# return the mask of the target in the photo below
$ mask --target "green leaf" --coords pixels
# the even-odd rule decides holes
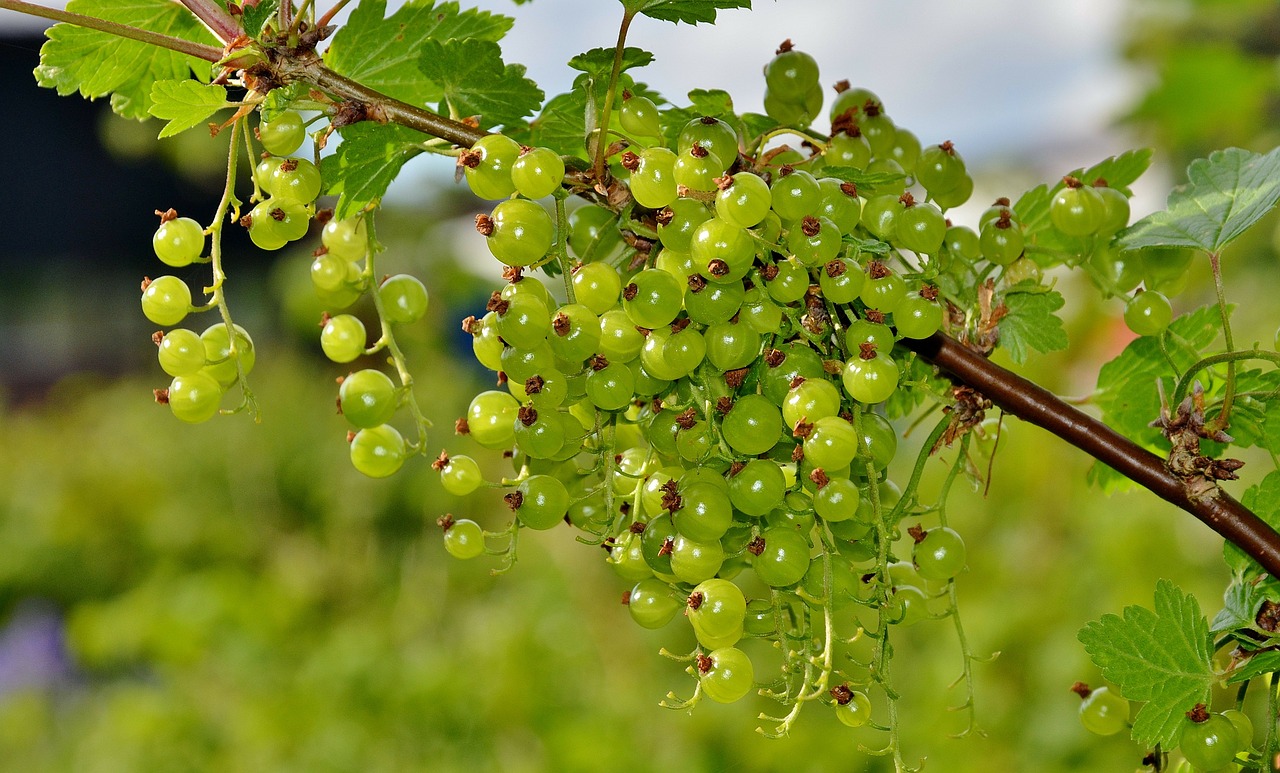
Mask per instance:
[[[1127,699],[1146,702],[1134,719],[1132,736],[1138,743],[1148,746],[1159,743],[1170,749],[1176,746],[1186,712],[1199,703],[1208,703],[1214,676],[1211,660],[1211,641],[1207,623],[1195,598],[1183,592],[1169,580],[1159,580],[1154,595],[1154,611],[1136,605],[1125,607],[1122,616],[1108,614],[1082,628],[1077,637],[1107,680],[1116,685]]]
[[[717,10],[751,7],[751,0],[620,0],[630,13],[638,13],[659,20],[691,24],[716,22]]]
[[[569,67],[587,74],[599,81],[607,81],[612,71],[615,49],[611,48],[595,48],[573,57],[568,63]],[[655,57],[649,52],[635,47],[624,47],[620,72],[649,65]]]
[[[1255,620],[1259,608],[1266,597],[1253,582],[1242,583],[1233,581],[1224,594],[1224,607],[1214,618],[1210,625],[1210,632],[1216,635],[1224,632],[1245,629],[1256,629]]]
[[[1246,490],[1240,499],[1241,503],[1274,529],[1280,530],[1280,470],[1270,472],[1261,482]],[[1225,561],[1234,574],[1243,581],[1268,574],[1259,564],[1230,542],[1225,542],[1223,547]]]
[[[1147,216],[1120,234],[1119,241],[1123,249],[1163,246],[1185,246],[1216,254],[1272,209],[1280,199],[1280,147],[1264,156],[1237,148],[1213,152],[1208,158],[1193,161],[1188,168],[1189,183],[1174,190],[1168,197],[1167,209]]]
[[[1280,651],[1268,650],[1256,654],[1250,657],[1235,669],[1231,671],[1227,680],[1230,685],[1253,679],[1262,675],[1280,671]]]
[[[1218,335],[1220,319],[1216,306],[1206,306],[1175,319],[1163,337],[1141,337],[1130,343],[1123,352],[1100,368],[1094,402],[1102,412],[1102,419],[1107,425],[1141,445],[1152,448],[1167,445],[1158,430],[1147,426],[1159,416],[1160,402],[1156,386],[1157,380],[1163,380],[1167,394],[1171,392],[1178,375],[1201,358],[1200,352],[1210,345]],[[1163,352],[1160,345],[1162,338],[1166,344]]]
[[[365,121],[339,129],[342,139],[334,154],[322,159],[321,168],[326,193],[341,195],[334,216],[341,220],[356,213],[364,207],[380,200],[405,163],[422,152],[420,145],[423,136],[414,130],[394,124],[381,124]]]
[[[478,40],[452,40],[447,42],[429,41],[423,44],[419,64],[421,73],[441,87],[444,98],[458,114],[465,116],[479,116],[482,127],[519,124],[541,106],[544,94],[534,82],[524,76],[524,65],[504,65],[498,43]]]
[[[1087,169],[1074,171],[1070,175],[1091,185],[1100,178],[1106,180],[1107,186],[1121,191],[1127,194],[1131,194],[1130,186],[1139,179],[1151,165],[1153,150],[1147,148],[1133,150],[1111,157]]]
[[[47,31],[48,39],[41,48],[39,65],[34,72],[40,86],[54,89],[63,96],[78,92],[90,100],[110,95],[113,110],[123,116],[140,120],[149,117],[152,86],[156,81],[189,79],[193,76],[207,80],[212,69],[209,63],[194,57],[105,33],[60,22]],[[72,0],[67,6],[67,10],[133,26],[199,43],[217,44],[213,36],[186,8],[170,0]]]
[[[169,121],[160,131],[159,138],[169,137],[201,124],[216,111],[227,106],[225,88],[219,85],[205,84],[192,80],[158,81],[152,85],[150,115]]]
[[[999,322],[999,345],[1007,351],[1014,362],[1020,364],[1025,362],[1031,348],[1043,353],[1064,350],[1068,345],[1068,339],[1061,320],[1054,312],[1063,307],[1065,301],[1057,291],[1044,289],[1034,282],[1025,282],[1011,288],[1002,301],[1009,311]]]
[[[385,19],[386,0],[363,0],[355,8],[347,22],[335,35],[325,53],[325,61],[332,69],[383,93],[417,106],[440,102],[444,95],[440,85],[424,78],[419,69],[419,63],[425,49],[435,41],[460,40],[499,41],[511,27],[512,18],[473,9],[461,11],[457,2],[436,3],[431,0],[411,0]]]
[[[905,179],[904,175],[885,172],[867,172],[853,167],[832,165],[822,167],[819,177],[829,177],[852,183],[856,186],[859,195],[865,199],[878,193],[881,188],[894,185]]]
[[[241,25],[247,35],[254,38],[260,33],[267,21],[271,19],[279,7],[279,0],[261,0],[256,6],[242,5]]]
[[[1264,370],[1252,368],[1247,370],[1237,370],[1236,377],[1237,396],[1232,410],[1230,433],[1234,440],[1233,445],[1240,447],[1259,446],[1274,453],[1280,445],[1280,386],[1280,369]]]

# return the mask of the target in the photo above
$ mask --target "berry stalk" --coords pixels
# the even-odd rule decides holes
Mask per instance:
[[[1171,503],[1192,514],[1255,560],[1273,576],[1280,576],[1280,535],[1257,516],[1217,486],[1198,486],[1173,474],[1167,467],[1165,460],[1144,449],[1096,419],[1072,407],[1041,387],[996,365],[949,336],[939,333],[922,340],[903,340],[903,344],[959,381],[977,390],[1002,409],[1024,420],[1041,427],[1080,449]]]

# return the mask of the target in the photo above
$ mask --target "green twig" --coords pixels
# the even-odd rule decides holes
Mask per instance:
[[[604,175],[605,157],[608,145],[606,136],[611,118],[612,105],[616,97],[618,80],[621,72],[627,33],[635,14],[628,8],[624,13],[620,26],[605,100],[597,129],[596,144],[594,160],[594,176],[597,181],[602,180]]]
[[[1176,408],[1186,397],[1190,390],[1196,374],[1211,366],[1224,363],[1228,364],[1228,383],[1227,392],[1223,398],[1223,408],[1219,419],[1229,413],[1231,400],[1234,396],[1233,366],[1236,361],[1257,359],[1270,361],[1280,366],[1280,353],[1260,350],[1246,350],[1242,351],[1229,351],[1207,357],[1193,364],[1179,379],[1170,405]],[[1226,422],[1222,420],[1222,426],[1226,426]]]
[[[1212,251],[1209,256],[1226,349],[1228,353],[1235,351],[1232,332],[1229,319],[1229,311],[1226,301],[1219,254]],[[1227,365],[1226,386],[1222,408],[1217,418],[1208,423],[1209,429],[1224,429],[1228,427],[1236,386],[1234,361],[1229,361]]]

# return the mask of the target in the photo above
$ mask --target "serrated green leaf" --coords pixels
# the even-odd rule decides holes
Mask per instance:
[[[1253,512],[1273,529],[1280,530],[1280,469],[1270,473],[1257,484],[1247,489],[1241,497],[1241,504]],[[1235,576],[1243,581],[1267,575],[1266,571],[1254,560],[1230,542],[1225,542],[1223,550],[1224,560]]]
[[[1177,744],[1185,714],[1198,703],[1208,703],[1214,676],[1211,660],[1211,641],[1207,623],[1195,598],[1167,580],[1160,580],[1156,586],[1153,611],[1137,605],[1126,607],[1122,616],[1108,614],[1081,629],[1077,636],[1105,678],[1116,686],[1127,699],[1146,702],[1134,719],[1132,737],[1140,744],[1148,746],[1159,743],[1170,749]]]
[[[1121,191],[1131,196],[1130,186],[1139,179],[1151,165],[1153,150],[1148,148],[1131,150],[1109,158],[1086,169],[1075,171],[1069,174],[1090,185],[1100,178],[1106,180],[1107,186]]]
[[[1014,362],[1020,364],[1025,362],[1031,349],[1044,353],[1062,350],[1068,346],[1068,339],[1061,320],[1054,312],[1063,307],[1065,302],[1060,294],[1052,290],[1041,290],[1038,284],[1027,282],[1026,289],[1020,290],[1023,285],[1015,285],[1002,299],[1009,312],[999,321],[999,345],[1007,351]]]
[[[853,167],[832,165],[822,167],[819,176],[826,178],[833,178],[852,183],[856,186],[859,197],[867,198],[876,195],[883,187],[896,185],[905,179],[905,175],[883,172],[868,172]]]
[[[682,22],[690,24],[705,23],[714,23],[719,9],[751,8],[751,0],[621,0],[622,4],[631,12],[636,12],[655,19],[678,23]]]
[[[1210,632],[1216,635],[1228,631],[1256,628],[1255,617],[1265,596],[1254,583],[1233,582],[1224,594],[1224,606],[1210,623]]]
[[[1280,446],[1280,424],[1276,424],[1280,417],[1280,369],[1264,370],[1252,368],[1247,370],[1236,370],[1237,395],[1232,409],[1230,433],[1234,440],[1233,445],[1240,447],[1258,446],[1274,452],[1276,446]]]
[[[149,117],[152,84],[158,81],[210,77],[210,64],[197,58],[86,28],[60,23],[47,30],[48,39],[41,48],[40,64],[35,70],[36,81],[43,87],[53,88],[62,96],[78,92],[90,100],[110,95],[113,110],[123,116],[140,120]],[[213,34],[182,6],[169,0],[73,0],[66,7],[71,11],[133,26],[199,43],[216,44]]]
[[[472,40],[452,40],[446,42],[428,41],[422,46],[419,64],[421,73],[440,87],[443,97],[457,113],[466,116],[478,116],[482,127],[519,124],[541,106],[544,94],[534,82],[524,76],[525,66],[504,64],[498,44],[490,41]]]
[[[225,88],[219,85],[205,84],[191,80],[176,81],[157,81],[152,86],[150,97],[152,103],[149,111],[152,116],[169,121],[159,132],[158,138],[165,138],[202,124],[216,111],[227,106]]]
[[[1184,246],[1216,254],[1272,209],[1280,199],[1280,147],[1264,156],[1237,148],[1213,152],[1208,158],[1193,161],[1188,168],[1189,183],[1174,190],[1168,197],[1166,210],[1149,215],[1119,234],[1119,242],[1124,249],[1166,246]]]
[[[568,67],[587,74],[601,81],[606,81],[611,74],[615,53],[615,48],[595,48],[580,54],[569,60]],[[624,47],[620,72],[649,65],[654,59],[653,53],[634,47]]]
[[[438,103],[444,96],[439,85],[423,77],[418,66],[424,49],[434,41],[460,40],[499,41],[511,27],[512,18],[473,9],[460,10],[457,2],[436,3],[431,0],[411,0],[385,19],[386,0],[364,0],[355,7],[347,22],[335,35],[325,53],[326,63],[334,70],[388,95],[417,106]]]
[[[1107,425],[1141,445],[1152,447],[1166,445],[1158,430],[1147,425],[1159,416],[1160,402],[1155,382],[1163,378],[1167,393],[1171,391],[1178,374],[1200,359],[1200,352],[1210,345],[1218,335],[1220,319],[1217,307],[1207,306],[1174,319],[1164,337],[1165,347],[1162,352],[1160,337],[1141,337],[1130,343],[1123,352],[1100,368],[1094,402],[1102,412],[1102,419]]]
[[[247,35],[255,38],[261,31],[266,23],[275,13],[279,6],[279,0],[261,0],[257,5],[242,5],[241,25]]]
[[[335,210],[335,217],[342,219],[357,213],[364,207],[380,200],[405,163],[422,152],[421,146],[422,135],[414,130],[394,124],[380,124],[373,122],[361,122],[339,129],[342,140],[334,154],[324,158],[321,164],[322,176],[325,182],[325,193],[341,195]]]

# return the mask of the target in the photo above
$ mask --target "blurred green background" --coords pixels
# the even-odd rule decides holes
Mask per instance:
[[[497,491],[455,501],[420,458],[388,481],[365,480],[348,463],[333,379],[348,370],[319,357],[305,249],[269,262],[243,248],[229,290],[237,320],[253,331],[260,354],[251,382],[263,405],[262,425],[237,416],[186,427],[151,402],[151,389],[163,385],[133,292],[139,267],[76,264],[3,265],[0,325],[38,332],[36,350],[4,363],[0,429],[0,767],[17,771],[592,771],[889,770],[890,762],[858,752],[859,737],[817,706],[806,709],[790,738],[772,742],[755,733],[757,713],[777,709],[754,697],[730,706],[703,704],[690,714],[657,707],[668,689],[688,695],[693,681],[656,651],[687,649],[692,639],[680,624],[655,632],[636,628],[618,599],[626,588],[597,549],[577,544],[567,528],[522,536],[519,562],[506,576],[490,577],[493,561],[458,562],[445,555],[434,519],[446,511],[499,529],[509,518]],[[976,654],[1001,653],[992,663],[975,665],[978,733],[954,740],[966,717],[947,708],[962,701],[959,651],[951,621],[921,623],[898,635],[893,681],[901,691],[905,756],[944,771],[1137,769],[1143,752],[1125,739],[1091,737],[1077,723],[1073,681],[1099,682],[1074,634],[1087,620],[1149,599],[1157,577],[1168,577],[1198,596],[1212,617],[1226,579],[1218,539],[1196,521],[1141,492],[1107,497],[1086,485],[1087,457],[1011,419],[1004,424],[989,492],[957,491],[948,511],[969,545],[969,571],[958,580],[962,620]],[[1140,141],[1152,143],[1175,182],[1187,160],[1228,144],[1264,151],[1276,144],[1280,11],[1272,2],[1148,2],[1131,16],[1126,54],[1150,81],[1127,121]],[[433,294],[429,320],[406,332],[408,356],[436,428],[432,444],[491,459],[450,427],[487,378],[469,358],[457,321],[481,307],[489,285],[466,270],[466,221],[476,206],[454,192],[435,191],[428,206],[387,211],[378,227],[389,248],[380,270],[423,276]],[[1077,277],[1063,277],[1071,351],[1034,360],[1026,372],[1060,394],[1088,393],[1098,368],[1127,342],[1118,301],[1099,301]],[[1230,253],[1226,281],[1239,311],[1238,338],[1269,341],[1276,323],[1271,225]],[[112,152],[137,168],[135,128],[105,118],[88,124]],[[1208,269],[1198,266],[1175,308],[1184,312],[1209,301]],[[40,364],[86,350],[89,369],[72,373]],[[182,182],[193,201],[212,200],[198,174]],[[218,151],[169,148],[188,167]],[[978,168],[979,199],[1020,191],[984,191]],[[934,488],[945,462],[933,461]]]

